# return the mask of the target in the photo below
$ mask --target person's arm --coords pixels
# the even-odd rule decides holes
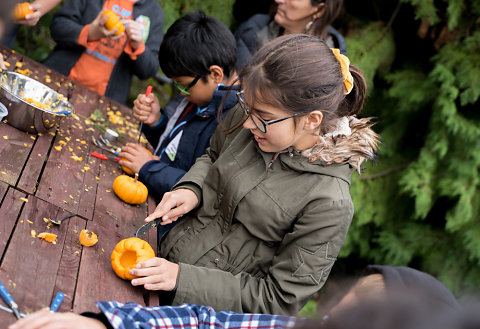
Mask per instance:
[[[3,55],[0,53],[0,68],[2,69],[6,69],[6,67],[4,63]]]
[[[79,47],[79,37],[87,22],[84,23],[84,12],[88,4],[88,0],[67,0],[63,6],[57,11],[52,20],[50,28],[52,38],[59,45],[67,47]],[[96,15],[88,22],[89,23],[95,19]]]
[[[83,328],[96,329],[109,329],[113,327],[108,326],[108,323],[104,324],[101,319],[98,319],[86,317],[70,312],[60,313],[52,313],[47,308],[33,313],[9,326],[8,329],[31,329],[54,328],[85,329]]]
[[[141,79],[146,79],[155,75],[159,67],[158,56],[159,49],[163,38],[163,31],[164,17],[162,9],[158,6],[155,6],[154,12],[149,13],[150,23],[150,28],[147,40],[140,48],[133,48],[131,43],[129,42],[125,48],[125,53],[129,56],[132,61],[132,72]]]
[[[295,222],[290,233],[286,234],[282,242],[278,247],[276,254],[265,277],[260,278],[243,272],[236,275],[219,269],[215,269],[180,263],[175,295],[172,305],[178,305],[183,303],[208,304],[218,310],[231,310],[237,312],[248,312],[278,314],[296,313],[307,301],[310,297],[322,287],[326,280],[344,241],[353,212],[353,208],[350,200],[340,200],[327,203],[319,201],[312,202],[304,209]]]
[[[151,160],[142,166],[139,172],[139,180],[147,186],[150,195],[152,195],[156,200],[160,200],[164,193],[169,192],[176,183],[185,175],[186,171],[182,169],[170,166],[166,163],[159,160]]]
[[[47,13],[63,1],[61,0],[36,0],[31,3],[30,8],[34,13],[27,15],[24,20],[20,20],[15,22],[15,23],[24,25],[33,26],[37,24],[41,17]]]

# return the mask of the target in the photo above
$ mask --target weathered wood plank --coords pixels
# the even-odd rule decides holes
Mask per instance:
[[[2,258],[18,217],[19,217],[21,209],[24,205],[24,201],[20,200],[20,198],[24,198],[27,196],[23,193],[12,188],[8,189],[8,186],[5,186],[3,182],[0,186],[0,190],[5,188],[6,195],[1,204],[0,209],[0,259]]]
[[[51,134],[48,133],[35,136],[36,135],[30,135],[30,139],[34,139],[35,143],[18,183],[17,188],[30,194],[34,194],[36,191],[37,185],[39,181],[41,172],[43,168],[43,165],[46,160],[53,138]]]
[[[3,182],[0,182],[0,204],[3,199],[8,189],[8,184]]]
[[[26,163],[31,149],[33,145],[33,141],[28,134],[21,131],[2,122],[0,122],[0,180],[7,183],[12,186],[15,186]]]
[[[87,222],[87,229],[94,232],[98,235],[99,241],[95,246],[83,249],[79,274],[78,278],[73,310],[75,312],[96,311],[95,302],[98,300],[114,300],[122,302],[135,302],[140,304],[144,304],[144,302],[141,288],[131,286],[130,282],[122,280],[116,276],[111,267],[110,255],[115,246],[120,240],[131,236],[136,226],[128,217],[124,220],[117,220],[108,215],[96,211],[93,221]]]
[[[29,202],[25,204],[12,236],[0,267],[0,279],[6,286],[22,310],[33,311],[50,305],[55,289],[65,289],[70,299],[74,291],[68,287],[75,287],[75,277],[65,275],[66,268],[71,270],[77,268],[80,260],[71,247],[64,248],[65,243],[70,247],[77,236],[73,231],[73,227],[84,227],[85,221],[78,218],[72,218],[68,224],[48,227],[43,218],[56,218],[62,214],[57,207],[33,196],[28,197]],[[52,244],[31,235],[33,229],[37,234],[43,232],[50,232],[58,235],[56,244]],[[10,319],[14,320],[14,317],[4,318],[3,311],[0,315],[0,323],[11,323]],[[61,276],[56,278],[58,272]],[[77,258],[77,265],[74,264]]]

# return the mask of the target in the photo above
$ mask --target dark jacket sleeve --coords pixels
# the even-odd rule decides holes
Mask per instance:
[[[141,79],[146,79],[155,75],[159,67],[158,54],[163,37],[164,14],[162,9],[155,1],[152,6],[145,6],[145,9],[138,13],[149,17],[151,22],[149,35],[145,43],[145,51],[136,58],[133,62],[132,72]]]
[[[331,35],[336,48],[338,48],[339,49],[341,54],[346,55],[347,55],[346,43],[342,34],[334,28],[331,26],[329,26],[328,29],[329,34]]]
[[[161,200],[164,193],[169,192],[174,185],[183,177],[186,171],[178,168],[176,168],[158,160],[152,160],[143,165],[139,173],[139,180],[143,182],[147,187],[150,195],[151,195],[157,200]]]
[[[50,26],[51,36],[58,45],[64,47],[78,47],[82,48],[84,47],[78,44],[78,40],[80,33],[84,26],[92,22],[96,17],[102,8],[100,4],[92,1],[89,5],[86,0],[67,0],[61,8],[55,13]],[[96,10],[89,9],[87,12],[86,8],[88,6],[97,6]]]
[[[236,41],[237,45],[237,68],[239,72],[246,64],[250,58],[256,50],[257,46],[256,37],[257,32],[267,25],[270,20],[270,15],[258,14],[253,16],[248,20],[240,25],[238,29],[235,34]]]

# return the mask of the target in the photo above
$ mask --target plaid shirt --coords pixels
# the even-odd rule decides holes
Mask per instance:
[[[124,304],[117,302],[97,302],[97,306],[115,329],[147,328],[164,329],[256,329],[265,329],[269,328],[284,329],[288,329],[293,328],[298,318],[292,316],[261,314],[234,313],[229,311],[215,312],[212,307],[206,306],[188,304],[184,304],[180,306],[164,306],[146,307],[133,303]]]

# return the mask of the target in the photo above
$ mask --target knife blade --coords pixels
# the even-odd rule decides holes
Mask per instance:
[[[141,226],[136,232],[135,237],[139,237],[143,235],[149,230],[152,228],[157,226],[160,225],[160,224],[162,220],[161,218],[158,218]]]
[[[8,291],[1,281],[0,282],[0,294],[2,298],[5,302],[12,310],[17,319],[21,319],[20,312],[19,314],[18,306],[15,302],[13,298]]]

